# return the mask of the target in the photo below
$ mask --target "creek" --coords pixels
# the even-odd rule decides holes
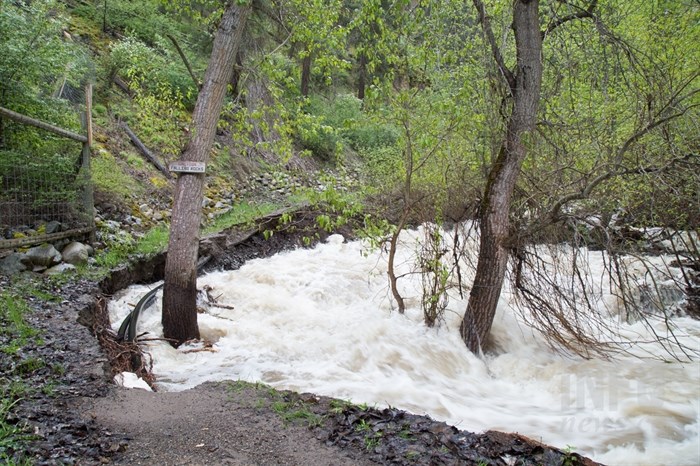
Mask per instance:
[[[197,280],[224,307],[210,306],[198,316],[201,335],[211,346],[189,345],[176,349],[161,341],[147,342],[159,389],[172,391],[189,389],[206,381],[236,379],[264,382],[276,388],[313,393],[380,406],[387,405],[430,416],[469,431],[497,430],[520,433],[563,449],[569,446],[595,460],[614,465],[700,465],[700,362],[667,362],[668,354],[655,343],[640,344],[613,359],[586,359],[553,351],[538,334],[533,333],[511,309],[514,298],[505,286],[491,334],[499,351],[480,358],[467,351],[458,334],[459,323],[467,302],[456,293],[451,294],[444,323],[436,328],[424,327],[420,305],[420,277],[408,275],[399,282],[408,307],[404,316],[392,310],[385,255],[367,250],[360,241],[346,242],[338,234],[313,249],[300,249],[248,262],[238,270],[208,273]],[[108,307],[115,330],[134,305],[153,286],[135,285],[117,294]],[[700,351],[700,322],[687,317],[674,317],[678,342]],[[667,329],[661,318],[647,326],[638,323],[620,323],[620,330],[641,340],[651,340],[652,331],[663,334]],[[158,337],[162,336],[159,301],[140,316],[138,331]],[[406,232],[398,260],[407,268],[418,232]],[[590,272],[595,278],[604,275],[603,263],[591,251]],[[611,298],[603,296],[600,303],[611,302]]]

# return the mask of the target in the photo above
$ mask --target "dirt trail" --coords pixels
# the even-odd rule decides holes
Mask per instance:
[[[118,389],[110,397],[83,400],[79,409],[97,423],[114,433],[120,432],[127,433],[128,447],[113,460],[118,464],[149,465],[314,465],[363,465],[376,463],[356,456],[351,457],[350,452],[324,445],[307,426],[293,422],[286,422],[271,409],[271,395],[264,390],[225,382],[218,384],[206,384],[191,390],[180,392],[153,393],[138,389]]]

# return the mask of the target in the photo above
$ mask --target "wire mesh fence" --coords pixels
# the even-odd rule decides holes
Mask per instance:
[[[79,159],[79,151],[73,162],[66,157],[56,156],[48,160],[31,161],[27,156],[4,153],[0,155],[0,226],[3,231],[3,238],[9,240],[32,232],[40,232],[45,225],[52,222],[58,222],[63,230],[87,226],[88,214],[83,207],[81,194],[85,188],[84,178],[75,166]]]
[[[94,210],[90,177],[90,161],[89,138],[0,107],[0,116],[42,131],[47,137],[50,133],[64,138],[65,142],[57,153],[38,153],[31,154],[26,151],[0,150],[0,250],[64,238],[94,231]]]

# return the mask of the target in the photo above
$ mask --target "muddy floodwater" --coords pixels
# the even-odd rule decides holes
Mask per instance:
[[[423,325],[420,304],[420,276],[408,276],[399,283],[409,306],[404,316],[393,310],[386,278],[386,257],[368,249],[361,241],[347,242],[338,234],[313,249],[300,249],[250,261],[236,271],[213,272],[199,278],[198,287],[206,287],[222,306],[210,305],[199,316],[201,336],[212,348],[182,347],[177,350],[162,342],[148,343],[160,390],[179,391],[210,381],[233,379],[263,382],[278,388],[329,396],[382,407],[389,406],[432,417],[471,431],[497,430],[520,433],[561,448],[571,447],[595,460],[614,465],[695,465],[700,463],[700,362],[669,362],[667,351],[651,342],[634,348],[612,360],[582,358],[555,352],[515,316],[512,297],[506,286],[492,331],[497,351],[480,359],[466,350],[457,330],[467,302],[456,293],[450,296],[444,324],[431,330]],[[117,294],[109,306],[111,321],[116,328],[138,300],[155,285],[135,285]],[[700,322],[681,316],[673,318],[679,343],[700,350]],[[663,319],[651,320],[651,327],[637,322],[619,323],[622,332],[639,340],[651,340],[652,332],[667,332]],[[138,331],[161,336],[159,301],[141,315]],[[406,233],[398,262],[408,269],[419,231]],[[589,263],[591,274],[603,275],[603,263],[591,252]],[[600,306],[610,305],[613,300],[602,291]]]

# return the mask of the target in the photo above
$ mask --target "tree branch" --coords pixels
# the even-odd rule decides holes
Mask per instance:
[[[481,25],[492,52],[493,56],[502,75],[506,81],[511,91],[515,90],[516,84],[515,77],[510,69],[506,66],[501,52],[497,44],[490,22],[488,15],[486,13],[485,6],[481,0],[473,0],[473,4],[477,10],[479,17],[479,21]]]
[[[569,194],[558,200],[549,212],[548,217],[551,222],[557,221],[561,218],[560,213],[562,207],[568,203],[576,200],[580,200],[588,198],[594,189],[603,182],[616,177],[631,175],[638,175],[662,172],[666,171],[680,163],[687,161],[699,155],[691,153],[681,157],[674,158],[664,165],[660,166],[651,165],[644,167],[630,168],[618,167],[614,170],[602,174],[592,180],[585,188],[578,192]]]
[[[174,36],[168,34],[167,37],[171,40],[187,69],[189,74],[198,90],[201,90],[202,84],[197,78],[193,71],[193,70],[189,62]]]
[[[553,31],[560,26],[570,21],[578,19],[589,18],[595,18],[593,11],[597,5],[597,0],[591,0],[591,2],[585,10],[581,8],[578,12],[565,16],[561,17],[550,23],[548,25],[545,30],[541,32],[542,37],[543,39]]]
[[[635,142],[655,128],[685,114],[689,110],[700,105],[699,103],[688,107],[682,111],[673,114],[663,118],[650,122],[627,139],[617,152],[616,159],[619,162],[622,157]]]
[[[122,127],[129,137],[132,142],[139,150],[146,159],[152,164],[168,179],[172,179],[172,176],[169,171],[145,145],[141,141],[138,137],[130,128],[125,122],[121,122]]]

